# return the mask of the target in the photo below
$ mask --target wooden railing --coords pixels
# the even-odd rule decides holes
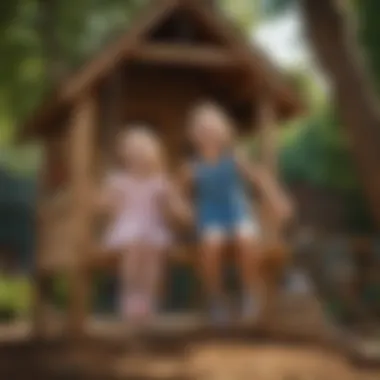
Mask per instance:
[[[43,253],[41,256],[40,269],[44,272],[51,274],[65,271],[75,264],[75,251],[73,248],[73,229],[76,225],[73,223],[72,202],[73,200],[69,190],[64,189],[40,202],[39,211],[44,226]],[[89,255],[85,255],[86,259],[86,267],[90,270],[113,270],[117,267],[119,252],[110,252],[102,248],[102,228],[93,231],[93,238],[91,242]],[[271,272],[276,269],[282,268],[290,257],[289,248],[284,244],[279,242],[269,245],[263,246],[258,253],[262,258],[263,270]],[[196,242],[191,240],[179,241],[168,253],[170,260],[182,265],[197,265],[198,258],[197,251]],[[232,249],[227,249],[228,252],[232,252]]]

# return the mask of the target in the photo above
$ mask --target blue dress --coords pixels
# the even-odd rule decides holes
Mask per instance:
[[[252,222],[251,211],[251,207],[246,194],[243,180],[240,174],[235,160],[232,155],[223,155],[218,162],[210,163],[199,161],[194,163],[195,204],[198,232],[201,233],[210,228],[216,228],[228,234],[232,233],[243,223]]]

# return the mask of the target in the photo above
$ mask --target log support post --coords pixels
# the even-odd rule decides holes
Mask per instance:
[[[65,141],[66,134],[57,133],[46,137],[43,141],[42,145],[43,151],[43,161],[38,178],[38,184],[36,204],[36,218],[35,222],[36,234],[35,259],[33,273],[32,314],[32,335],[40,340],[46,337],[47,329],[49,322],[49,298],[51,286],[51,280],[48,275],[44,272],[43,268],[48,255],[52,254],[49,250],[48,242],[49,236],[49,230],[53,222],[52,218],[49,212],[46,208],[46,203],[60,188],[64,182],[65,163],[63,158],[64,148],[62,141]]]
[[[48,194],[50,189],[50,184],[52,145],[50,140],[46,139],[43,143],[43,164],[39,174],[36,205],[36,236],[35,259],[33,273],[32,313],[32,333],[35,338],[42,339],[45,337],[48,323],[47,306],[48,308],[48,286],[46,277],[42,273],[43,262],[46,252],[46,240],[48,232],[47,228],[49,221],[43,211],[43,206],[44,200]]]
[[[92,213],[93,175],[93,160],[95,133],[96,107],[96,97],[91,93],[86,93],[77,102],[73,108],[69,135],[70,155],[70,184],[72,191],[72,208],[71,213],[72,221],[71,226],[72,230],[71,237],[73,241],[73,255],[74,259],[69,269],[69,290],[68,331],[71,338],[77,338],[84,334],[86,316],[90,295],[90,278],[87,270],[92,236]]]
[[[260,154],[260,162],[272,177],[277,178],[278,174],[278,154],[277,147],[278,143],[277,139],[276,120],[276,114],[273,102],[271,98],[265,95],[259,102],[258,113],[259,134]],[[276,223],[276,219],[268,204],[263,200],[261,207],[261,214],[263,237],[266,244],[274,243],[279,237],[278,225]]]
[[[275,304],[278,276],[282,266],[283,247],[280,237],[280,230],[278,225],[276,216],[273,214],[273,210],[268,203],[268,201],[264,198],[261,203],[260,207],[262,234],[262,254],[265,260],[261,263],[263,267],[261,270],[266,289],[266,307],[263,313],[264,328],[271,328],[272,311]],[[277,178],[278,174],[277,151],[277,146],[276,113],[272,99],[268,96],[264,94],[260,99],[257,107],[258,113],[258,126],[259,136],[260,158],[261,163],[271,176]]]

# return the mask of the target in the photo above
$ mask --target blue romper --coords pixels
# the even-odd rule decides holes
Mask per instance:
[[[251,212],[252,209],[245,192],[244,184],[237,167],[234,157],[231,155],[225,155],[217,163],[196,162],[194,166],[195,202],[195,206],[198,230],[200,234],[211,228],[219,230],[227,234],[234,233],[239,226],[246,223],[253,223]]]

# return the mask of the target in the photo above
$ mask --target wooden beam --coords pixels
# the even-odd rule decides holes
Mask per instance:
[[[93,170],[95,130],[96,110],[96,96],[92,93],[88,93],[80,99],[73,111],[71,128],[70,133],[70,162],[71,184],[72,189],[71,234],[73,249],[74,263],[69,272],[70,283],[68,321],[68,327],[71,337],[75,338],[83,334],[90,288],[90,283],[87,275],[86,266],[91,244],[91,215],[92,202],[91,195],[93,192]]]
[[[184,45],[169,43],[150,43],[141,45],[133,54],[133,59],[137,61],[156,64],[161,64],[178,65],[194,67],[227,68],[239,67],[239,62],[235,56],[235,55],[226,49],[213,46],[198,46]]]

